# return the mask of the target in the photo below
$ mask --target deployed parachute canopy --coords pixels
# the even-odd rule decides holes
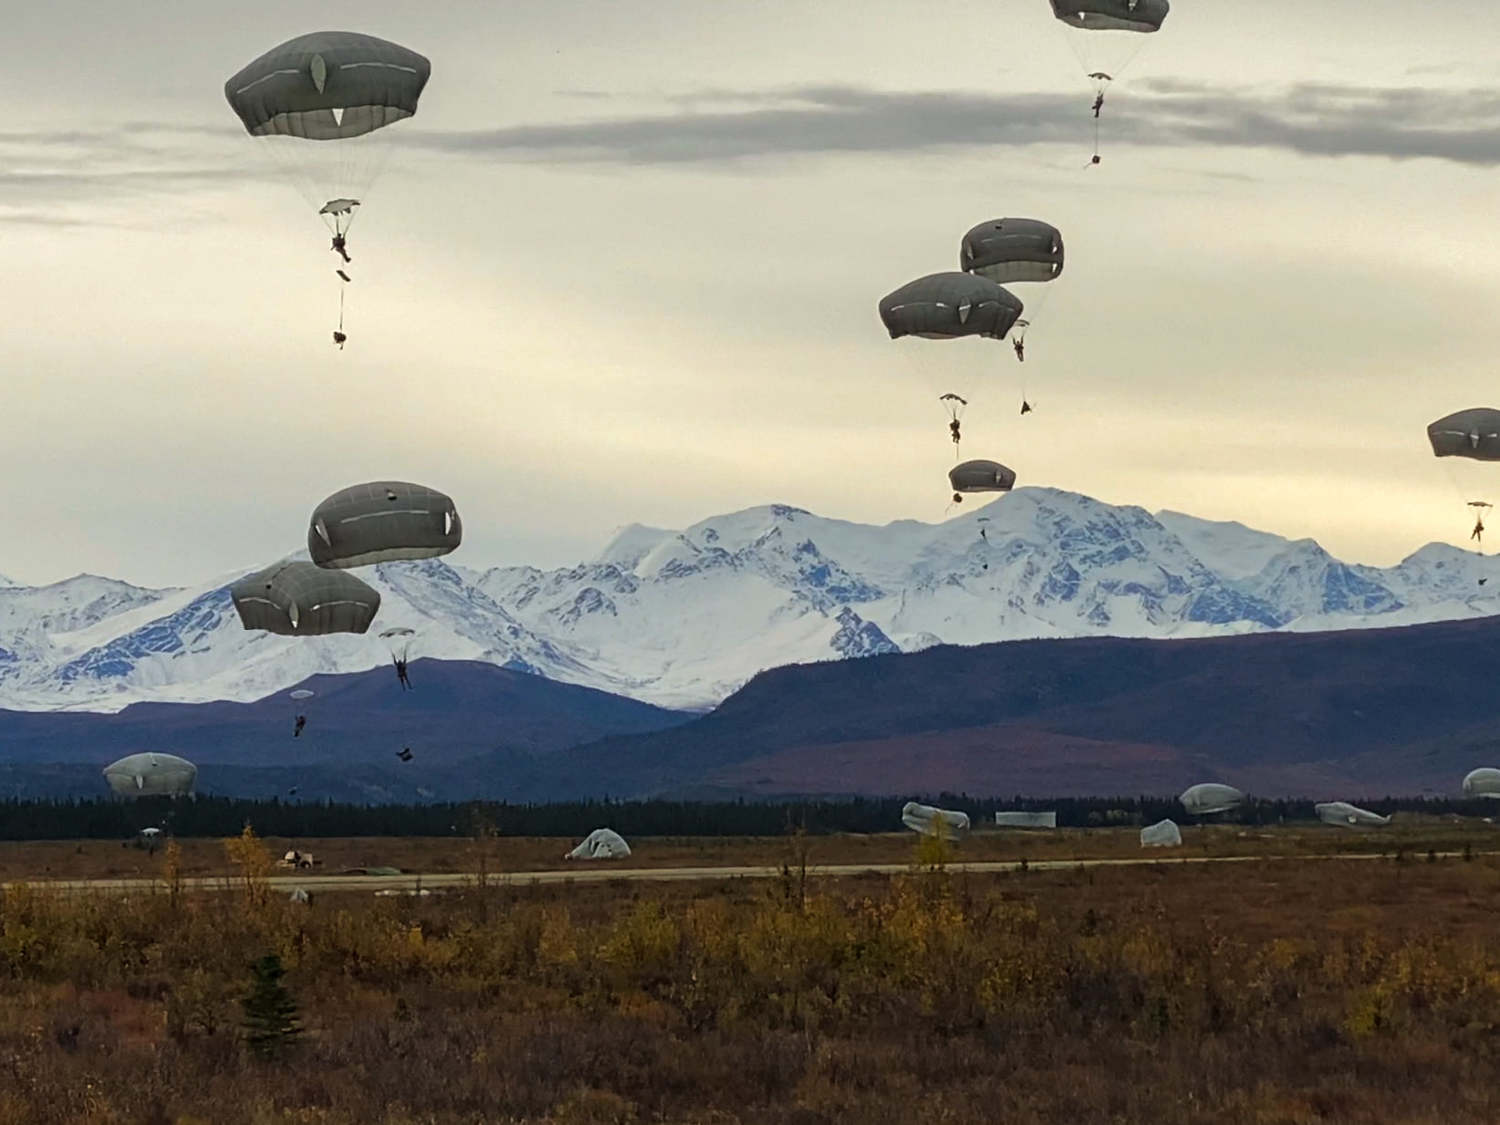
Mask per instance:
[[[307,540],[313,562],[320,567],[341,569],[389,561],[423,559],[444,555],[456,549],[462,541],[462,525],[453,501],[447,495],[421,485],[395,481],[380,481],[350,486],[320,502],[312,514]]]
[[[609,828],[599,828],[590,833],[581,843],[564,857],[570,860],[612,859],[628,857],[631,853],[629,845],[619,834]]]
[[[892,340],[911,335],[927,339],[955,339],[973,336],[1002,339],[1024,311],[1023,303],[998,284],[985,278],[960,272],[945,272],[931,275],[912,281],[882,298],[879,304],[879,314]]]
[[[1054,16],[1066,26],[1065,36],[1082,69],[1093,85],[1095,96],[1093,104],[1095,150],[1092,163],[1099,164],[1098,121],[1107,88],[1128,67],[1144,44],[1146,35],[1160,30],[1170,10],[1169,0],[1050,0]]]
[[[1161,847],[1180,846],[1183,842],[1179,826],[1172,819],[1165,819],[1154,824],[1141,828],[1140,841],[1142,847]]]
[[[106,766],[102,772],[112,791],[119,796],[131,798],[143,796],[183,796],[192,794],[198,770],[193,763],[171,754],[146,752],[127,756]]]
[[[1377,814],[1343,801],[1336,801],[1316,804],[1315,811],[1320,820],[1329,824],[1344,827],[1383,826],[1389,824],[1390,817]]]
[[[1025,828],[1056,829],[1057,815],[1055,811],[1043,812],[1006,812],[998,811],[994,814],[995,826],[1005,828]]]
[[[295,701],[303,701],[311,698],[316,694],[314,691],[306,689],[298,689],[289,693],[289,697]]]
[[[1014,486],[1016,478],[1014,471],[996,462],[987,460],[969,460],[954,466],[948,474],[954,502],[961,503],[963,494],[1010,491]]]
[[[1230,785],[1218,783],[1203,783],[1192,786],[1182,793],[1179,799],[1189,814],[1200,816],[1229,811],[1237,808],[1245,802],[1246,796],[1243,792]]]
[[[338,633],[365,633],[381,605],[379,592],[352,575],[326,570],[310,563],[295,561],[282,563],[244,577],[230,587],[230,596],[246,630],[264,630],[281,635],[304,636]]]
[[[902,819],[904,826],[925,836],[938,836],[951,841],[957,840],[970,829],[970,820],[966,812],[945,810],[915,802],[908,802],[903,806]]]
[[[1500,800],[1500,768],[1482,767],[1472,771],[1463,778],[1462,789],[1463,795],[1467,798],[1484,798]]]
[[[1048,282],[1060,276],[1064,266],[1064,248],[1061,233],[1050,224],[1037,220],[1021,218],[1003,218],[978,224],[964,235],[960,250],[960,266],[962,270],[1003,285],[1018,282]]]
[[[393,661],[403,661],[409,658],[410,648],[416,636],[416,630],[408,627],[394,627],[383,630],[378,636],[387,643]]]
[[[1500,461],[1500,410],[1488,408],[1475,408],[1457,412],[1429,424],[1426,431],[1435,457],[1463,457],[1481,461]]]

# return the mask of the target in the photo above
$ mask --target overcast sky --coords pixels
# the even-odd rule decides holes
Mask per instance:
[[[680,525],[772,500],[864,522],[943,518],[951,453],[938,393],[970,397],[964,454],[1003,460],[1020,480],[1317,539],[1341,558],[1389,565],[1433,538],[1464,542],[1474,481],[1430,457],[1424,425],[1453,409],[1500,403],[1494,383],[1500,283],[1495,217],[1500,171],[1500,9],[1487,0],[1180,1],[1113,87],[1102,119],[1104,164],[1088,170],[1090,86],[1045,0],[918,6],[896,0],[653,0],[410,2],[212,4],[57,1],[7,12],[0,124],[0,463],[10,500],[0,512],[0,574],[38,584],[85,570],[154,585],[194,582],[296,549],[315,502],[347,483],[391,476],[450,491],[465,519],[464,564],[566,565],[595,553],[619,524]],[[416,118],[390,130],[393,156],[354,225],[347,350],[331,346],[339,299],[326,232],[262,143],[246,136],[221,94],[225,78],[281,40],[323,27],[367,31],[423,52],[434,69]],[[955,268],[960,235],[975,222],[1006,215],[1044,218],[1063,230],[1069,259],[1028,336],[1027,387],[1037,412],[1019,418],[1020,368],[1003,342],[889,341],[875,313],[879,296],[921,274]],[[1015,287],[1035,311],[1040,286]]]

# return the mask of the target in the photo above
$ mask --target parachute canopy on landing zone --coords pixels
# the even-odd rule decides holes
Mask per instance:
[[[1315,804],[1315,811],[1320,820],[1329,824],[1344,827],[1381,826],[1389,824],[1390,816],[1383,816],[1342,801]]]
[[[326,498],[312,513],[307,540],[311,559],[320,567],[341,569],[390,561],[423,559],[448,554],[462,543],[462,525],[452,499],[445,494],[422,485],[396,481],[379,481],[350,486]]]
[[[1243,792],[1232,786],[1220,783],[1204,783],[1192,786],[1179,796],[1181,803],[1190,814],[1199,816],[1233,810],[1245,802],[1246,797]]]
[[[326,570],[307,562],[295,561],[278,564],[243,578],[230,587],[231,598],[246,630],[263,630],[280,635],[308,636],[335,633],[365,633],[381,605],[379,592],[352,575]]]
[[[102,772],[112,791],[118,795],[128,797],[151,796],[183,796],[192,793],[198,769],[193,763],[171,754],[146,752],[127,756],[106,766]]]
[[[939,836],[948,840],[955,840],[970,830],[970,820],[966,812],[946,810],[909,801],[902,809],[902,823],[910,829],[926,836]]]
[[[1151,33],[1160,29],[1170,10],[1169,0],[1050,0],[1055,17],[1073,27],[1085,30],[1112,30]]]
[[[932,339],[953,339],[974,336],[1000,339],[1004,337],[1024,311],[1023,303],[998,284],[986,278],[960,272],[945,272],[924,277],[911,282],[882,298],[879,304],[879,314],[892,339],[910,336]]]
[[[1457,456],[1483,461],[1500,461],[1500,410],[1488,408],[1474,408],[1454,413],[1432,423],[1426,428],[1434,455],[1438,457]]]
[[[619,834],[609,828],[601,828],[595,830],[567,855],[566,859],[608,859],[628,857],[631,853],[629,845]]]
[[[1021,282],[1047,282],[1060,275],[1064,265],[1064,249],[1061,233],[1050,224],[1030,219],[1003,218],[979,224],[966,233],[961,243],[960,266],[966,272],[1003,284]]]
[[[949,472],[950,485],[955,493],[976,493],[1009,491],[1014,487],[1016,479],[1014,471],[996,462],[985,460],[971,460],[955,465]]]
[[[1057,825],[1057,815],[1055,811],[1039,812],[997,811],[994,815],[995,826],[1002,828],[1022,828],[1055,829]]]
[[[1466,798],[1481,798],[1500,799],[1500,768],[1482,767],[1474,770],[1465,776],[1462,785],[1462,792]]]
[[[225,82],[225,97],[249,134],[256,136],[291,136],[315,140],[333,140],[357,137],[414,115],[422,92],[431,74],[431,64],[425,57],[402,46],[368,35],[352,32],[324,31],[293,38],[259,57]]]
[[[1170,819],[1165,819],[1159,822],[1142,828],[1140,834],[1140,842],[1142,847],[1153,847],[1180,846],[1183,841],[1178,825]]]

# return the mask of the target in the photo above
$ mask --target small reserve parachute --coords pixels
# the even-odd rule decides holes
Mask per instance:
[[[172,754],[145,752],[126,756],[106,766],[102,772],[111,790],[119,796],[131,798],[146,796],[186,796],[193,792],[198,768],[191,762]]]
[[[380,606],[380,593],[351,574],[327,570],[306,562],[291,560],[244,577],[230,587],[230,596],[246,630],[264,630],[278,635],[305,636],[345,633],[366,633]]]
[[[965,812],[940,809],[915,802],[908,802],[902,808],[902,822],[908,828],[922,835],[939,837],[951,841],[956,841],[970,830],[970,819]]]
[[[318,567],[343,569],[389,561],[426,559],[447,554],[462,544],[462,525],[452,499],[442,492],[421,485],[396,481],[376,481],[352,486],[327,497],[312,513],[307,537],[308,551]]]
[[[1090,163],[1099,164],[1099,119],[1108,86],[1123,74],[1144,45],[1147,36],[1160,30],[1170,11],[1170,0],[1049,0],[1053,14],[1064,27],[1063,33],[1081,68],[1093,85],[1094,95],[1093,106],[1095,152]]]
[[[954,503],[961,503],[964,494],[1010,491],[1015,485],[1016,475],[1014,471],[997,462],[986,460],[969,460],[954,466],[948,475]]]

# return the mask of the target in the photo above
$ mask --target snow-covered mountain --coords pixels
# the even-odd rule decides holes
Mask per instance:
[[[376,628],[368,636],[295,639],[243,631],[226,592],[240,571],[188,589],[150,590],[87,575],[44,587],[0,586],[0,708],[112,711],[138,701],[254,700],[319,673],[359,672],[389,660],[377,629],[403,624],[419,631],[412,658],[481,660],[672,707],[710,707],[763,668],[784,664],[1022,638],[1085,636],[1186,637],[1280,629],[1304,631],[1395,625],[1500,614],[1500,563],[1450,546],[1431,543],[1391,569],[1342,564],[1309,539],[1293,541],[1238,525],[1112,505],[1054,489],[1026,488],[940,524],[901,521],[880,527],[827,519],[780,504],[710,518],[682,531],[627,526],[594,559],[558,571],[509,566],[480,572],[441,560],[383,565],[359,571],[384,597]]]

